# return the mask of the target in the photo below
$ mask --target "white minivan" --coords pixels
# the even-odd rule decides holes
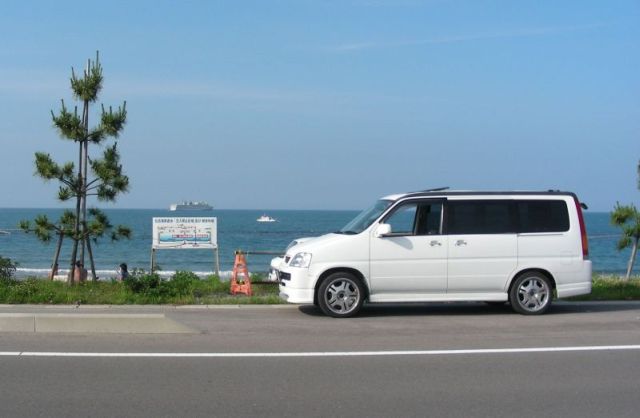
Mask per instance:
[[[534,192],[481,192],[429,190],[384,197],[360,214],[339,231],[318,237],[296,240],[287,248],[285,256],[276,258],[270,263],[279,281],[280,296],[291,303],[317,305],[326,314],[333,317],[347,317],[355,315],[364,303],[405,302],[482,301],[493,303],[509,302],[514,310],[522,314],[541,314],[549,309],[554,293],[559,298],[591,293],[591,263],[588,259],[588,244],[581,204],[574,193],[556,191]]]

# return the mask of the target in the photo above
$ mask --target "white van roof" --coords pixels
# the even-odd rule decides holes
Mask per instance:
[[[384,200],[396,201],[403,198],[410,197],[441,197],[466,195],[473,196],[499,196],[503,195],[540,196],[570,196],[577,199],[576,195],[571,192],[557,190],[535,191],[525,191],[521,190],[505,191],[482,191],[460,190],[451,190],[438,189],[434,190],[429,190],[414,192],[402,193],[389,195],[382,198]]]

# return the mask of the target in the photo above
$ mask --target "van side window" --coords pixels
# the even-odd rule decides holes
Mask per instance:
[[[484,200],[462,201],[450,200],[447,206],[447,230],[448,234],[494,234],[515,233],[514,211],[512,209],[512,201],[506,200]]]
[[[419,205],[417,219],[417,224],[416,235],[439,235],[443,232],[441,230],[442,208],[442,203],[438,202],[439,203],[424,203]]]
[[[413,235],[418,204],[416,203],[407,203],[409,204],[404,204],[395,210],[384,222],[390,225],[392,234],[407,235]]]
[[[525,233],[548,232],[565,232],[569,230],[569,219],[567,206],[565,201],[561,200],[518,200],[517,203],[520,225],[519,232]]]

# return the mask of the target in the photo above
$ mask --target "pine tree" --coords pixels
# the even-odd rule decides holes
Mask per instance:
[[[617,203],[611,215],[611,223],[616,226],[622,228],[622,236],[617,244],[618,251],[631,247],[631,254],[628,263],[625,277],[626,281],[630,278],[637,254],[640,237],[640,213],[633,204],[624,206]]]
[[[91,261],[92,278],[96,280],[95,267],[91,244],[109,232],[112,239],[126,238],[130,237],[130,229],[123,226],[113,227],[105,214],[97,209],[87,209],[87,198],[94,195],[100,201],[115,201],[118,194],[128,191],[129,180],[123,171],[116,142],[104,148],[101,158],[92,160],[89,155],[89,145],[101,145],[109,138],[118,138],[126,122],[126,102],[116,110],[101,108],[100,122],[93,128],[89,127],[90,106],[97,101],[103,82],[102,68],[99,61],[99,55],[97,52],[95,61],[88,60],[86,68],[80,78],[72,67],[70,82],[74,98],[80,101],[83,111],[79,114],[77,105],[71,112],[62,99],[61,108],[57,114],[51,111],[53,123],[61,138],[75,142],[78,146],[78,156],[77,165],[72,162],[61,164],[56,163],[49,154],[41,152],[35,153],[36,175],[46,180],[57,180],[60,184],[57,198],[63,202],[75,199],[75,210],[65,212],[57,224],[52,223],[43,215],[36,218],[32,227],[30,222],[24,220],[20,225],[23,230],[35,233],[40,240],[46,242],[50,240],[53,232],[59,237],[57,253],[64,237],[70,238],[73,244],[72,248],[68,281],[72,283],[76,260],[84,264],[86,248]],[[54,263],[58,260],[55,255]]]
[[[631,245],[631,254],[628,263],[625,278],[627,281],[629,279],[637,256],[638,247],[640,239],[640,213],[634,204],[623,206],[616,202],[616,206],[611,214],[611,223],[616,226],[622,228],[622,236],[618,242],[617,247],[619,251],[627,248]],[[640,160],[637,167],[637,176],[638,174],[637,185],[640,191]]]

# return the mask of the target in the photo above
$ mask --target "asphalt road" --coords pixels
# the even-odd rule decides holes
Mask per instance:
[[[205,309],[141,308],[94,308],[0,307],[0,312],[148,312],[158,312],[200,331],[194,334],[166,335],[0,333],[0,417],[72,416],[360,416],[427,416],[500,417],[525,416],[636,417],[640,415],[640,303],[558,303],[543,317],[526,317],[511,313],[510,309],[476,304],[447,304],[368,307],[360,317],[341,321],[322,316],[312,307],[256,307]],[[514,348],[542,348],[532,352],[496,351]]]

